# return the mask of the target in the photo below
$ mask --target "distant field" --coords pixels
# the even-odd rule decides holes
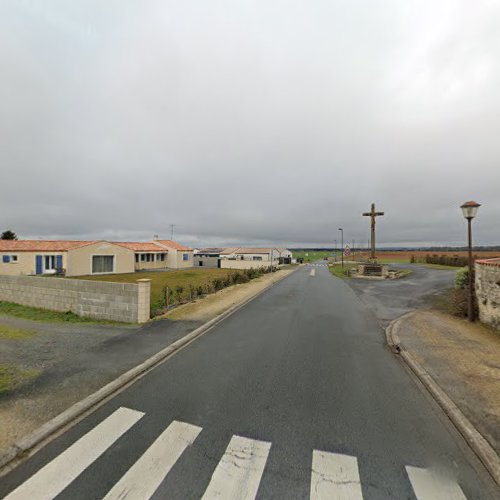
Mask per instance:
[[[329,257],[333,255],[333,251],[293,251],[293,258],[297,259],[302,258],[304,259],[304,262],[312,262]],[[337,253],[340,259],[340,251]]]
[[[469,254],[465,251],[434,251],[430,252],[426,251],[385,251],[381,250],[376,253],[378,261],[390,263],[409,263],[412,255],[415,257],[416,262],[424,263],[426,255],[433,255],[466,256]],[[480,259],[484,259],[500,257],[500,252],[483,251],[473,252],[474,256]],[[370,256],[368,252],[365,252],[361,254],[362,259],[366,259]]]

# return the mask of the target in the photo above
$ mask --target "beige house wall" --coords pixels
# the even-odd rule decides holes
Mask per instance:
[[[194,263],[193,258],[193,250],[181,250],[169,249],[167,260],[167,267],[174,269],[184,269],[193,267]],[[186,261],[183,260],[183,254],[188,254],[188,260]]]
[[[139,260],[139,262],[135,262],[135,270],[145,270],[168,269],[168,254],[166,249],[165,251],[159,253],[165,253],[167,254],[164,261],[156,260],[159,254],[155,254],[155,261],[151,262],[143,261]],[[138,256],[148,252],[137,252]]]
[[[36,256],[39,255],[43,256],[51,255],[55,256],[58,255],[62,255],[63,263],[63,268],[67,268],[67,252],[63,251],[57,252],[25,252],[27,251],[20,252],[13,251],[9,252],[0,252],[0,275],[14,276],[27,275],[36,275]],[[17,262],[3,263],[3,255],[13,256],[13,255],[17,256]]]
[[[135,257],[134,251],[128,249],[108,242],[103,241],[82,247],[74,249],[68,251],[68,255],[66,269],[66,276],[82,276],[92,274],[92,255],[114,255],[114,268],[113,273],[133,273],[135,270]]]

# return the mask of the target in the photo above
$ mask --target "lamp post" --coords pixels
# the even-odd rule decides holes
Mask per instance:
[[[337,230],[341,231],[341,249],[342,267],[342,271],[344,268],[344,262],[343,245],[344,247],[343,240],[343,228],[340,228]]]
[[[473,201],[469,201],[464,203],[461,207],[464,217],[468,222],[468,241],[469,281],[468,304],[468,318],[471,323],[475,320],[475,315],[473,297],[474,293],[473,272],[472,249],[472,238],[471,225],[472,219],[476,217],[478,209],[481,205]]]

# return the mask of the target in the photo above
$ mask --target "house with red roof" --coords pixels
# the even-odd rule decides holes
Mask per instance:
[[[79,276],[95,274],[128,273],[144,270],[160,270],[188,268],[193,266],[193,253],[191,249],[171,240],[155,240],[147,242],[76,241],[72,240],[0,240],[0,275],[40,275],[61,274],[67,276]]]

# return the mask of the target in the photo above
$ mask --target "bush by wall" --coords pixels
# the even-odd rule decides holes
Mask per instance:
[[[425,263],[430,264],[434,264],[450,266],[457,267],[463,267],[468,265],[468,256],[453,255],[449,255],[441,254],[443,255],[433,254],[426,254],[425,259]],[[475,260],[479,257],[473,255],[473,260]]]
[[[277,271],[278,267],[260,267],[241,270],[238,270],[223,278],[216,278],[204,285],[199,285],[195,287],[191,285],[185,288],[181,286],[177,286],[174,291],[172,288],[164,287],[161,301],[151,305],[151,312],[152,316],[157,316],[163,314],[167,311],[167,293],[168,295],[168,309],[186,303],[190,302],[202,297],[216,292],[233,285],[246,283],[265,274]]]

